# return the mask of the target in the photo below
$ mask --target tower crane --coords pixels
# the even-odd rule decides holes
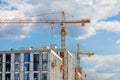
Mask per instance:
[[[90,57],[95,54],[92,52],[81,52],[80,50],[80,46],[79,43],[77,47],[78,47],[76,54],[77,52],[77,63],[76,74],[79,73],[81,73],[82,76],[82,68],[80,66],[80,54],[87,55],[89,56],[87,57]],[[87,75],[86,74],[84,75],[83,76],[79,78],[78,75],[76,77],[78,78],[75,80],[84,80],[86,78],[83,78]]]
[[[33,19],[29,18],[27,19],[21,18],[23,19],[0,19],[0,24],[7,24],[5,23],[9,24],[7,23],[11,24],[10,23],[14,24],[12,23],[17,24],[26,24],[30,23],[35,24],[53,24],[51,25],[56,24],[61,24],[61,34],[60,32],[61,36],[61,49],[64,50],[66,49],[65,45],[65,41],[66,33],[65,24],[76,24],[81,23],[83,27],[85,23],[90,23],[90,20],[89,19],[75,20],[65,20],[65,12],[63,11],[61,12],[62,18],[62,20],[61,21],[47,20],[49,21],[46,20],[42,21],[39,19]],[[57,14],[55,13],[48,13],[51,14]],[[42,14],[45,15],[49,15],[47,14]]]
[[[62,19],[60,21],[50,20],[46,20],[42,21],[39,19],[33,19],[31,18],[27,19],[21,18],[23,19],[0,19],[0,24],[12,24],[10,23],[15,24],[26,24],[30,23],[35,24],[52,24],[50,25],[57,24],[61,24],[61,34],[60,32],[61,36],[61,52],[63,60],[63,65],[66,65],[67,63],[67,61],[65,57],[67,54],[65,54],[66,52],[65,53],[66,49],[65,39],[66,37],[66,31],[65,24],[82,24],[83,27],[85,23],[90,23],[90,20],[89,19],[75,20],[65,20],[65,12],[63,11],[60,12],[62,16]],[[64,75],[64,79],[62,80],[68,80],[67,75],[66,77],[67,71],[68,70],[64,70],[63,77]],[[83,53],[79,52],[79,45],[78,47],[78,53],[77,51],[78,55],[81,54],[86,54],[90,56],[92,55],[89,53]],[[78,65],[80,62],[79,63],[80,59],[78,56]],[[48,13],[51,14],[57,14],[55,13]],[[42,14],[45,15],[49,15],[47,14]]]

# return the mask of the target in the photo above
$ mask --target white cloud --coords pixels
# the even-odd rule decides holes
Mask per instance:
[[[96,31],[97,30],[104,30],[110,32],[120,32],[120,28],[119,25],[120,27],[120,22],[118,21],[110,21],[104,22],[106,21],[102,21],[100,22],[95,24]]]
[[[120,47],[120,39],[116,40],[116,48],[119,49]]]
[[[27,26],[19,24],[20,25],[16,24],[11,25],[13,24],[9,25],[5,24],[6,25],[0,25],[0,36],[1,38],[12,39],[12,40],[15,39],[21,39],[26,38],[27,35],[28,37],[28,33],[29,33],[31,29],[30,26],[27,25]]]
[[[67,29],[68,33],[67,31],[68,34],[67,35],[71,37],[73,37],[77,39],[85,39],[90,37],[96,34],[96,31],[93,26],[94,25],[88,24],[86,26],[82,27],[80,25],[76,26],[75,25],[71,26],[68,26]]]
[[[82,58],[81,62],[85,64],[86,65],[92,65],[92,67],[91,68],[87,68],[87,80],[97,80],[95,79],[100,80],[119,80],[120,78],[118,75],[120,74],[120,66],[119,68],[120,64],[120,57],[119,59],[120,55],[118,54],[113,54],[109,55],[96,55],[91,58],[86,57],[82,57]],[[86,67],[85,65],[84,67]]]
[[[20,11],[13,11],[7,10],[4,10],[0,11],[0,19],[7,19],[5,18],[9,19],[18,18],[21,16],[24,16],[24,14],[19,12]]]
[[[85,0],[65,0],[67,1],[62,0],[58,1],[59,0],[48,1],[50,0],[34,0],[36,1],[30,0],[22,0],[24,1],[16,0],[18,1],[10,0],[3,0],[9,3],[8,5],[3,5],[1,9],[0,8],[0,13],[2,14],[0,17],[2,16],[2,18],[11,18],[22,17],[32,15],[45,13],[52,12],[56,12],[64,10],[67,14],[68,15],[68,13],[72,15],[77,17],[77,19],[86,18],[90,18],[92,22],[93,21],[97,22],[95,24],[91,22],[91,25],[88,25],[91,27],[81,28],[74,28],[74,29],[70,27],[66,28],[70,31],[67,32],[70,32],[69,35],[70,36],[77,39],[85,39],[90,37],[91,36],[96,34],[96,30],[105,30],[113,32],[119,32],[120,30],[118,27],[116,28],[113,27],[119,26],[119,22],[116,21],[112,22],[100,22],[99,24],[97,21],[108,18],[109,17],[113,16],[118,14],[120,10],[120,4],[119,6],[120,1],[118,0]],[[17,9],[13,11],[10,11],[14,6]],[[47,30],[48,28],[41,27],[41,32],[42,28]],[[53,19],[57,18],[54,16],[52,16]],[[38,32],[38,28],[35,28],[32,30],[36,29]],[[41,18],[44,19],[45,17],[45,16]],[[97,28],[94,28],[94,24],[96,27]],[[51,16],[47,16],[47,18],[49,17]],[[66,16],[69,17],[71,17],[70,16]],[[5,8],[5,12],[4,10]],[[7,13],[6,11],[7,9]],[[60,13],[59,15],[61,15]],[[25,34],[24,36],[26,36]],[[56,30],[57,32],[57,29]]]
[[[115,44],[120,45],[120,39],[115,42],[117,43]]]

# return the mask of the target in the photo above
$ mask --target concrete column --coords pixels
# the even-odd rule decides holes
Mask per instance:
[[[14,65],[14,54],[12,52],[11,57],[11,80],[14,80],[14,68],[15,70]]]
[[[20,74],[20,80],[24,80],[24,53],[21,53],[21,62],[20,69],[21,67]]]
[[[51,52],[49,52],[48,55],[48,60],[47,65],[48,73],[47,71],[48,76],[47,74],[48,79],[46,80],[50,80],[50,67],[51,69],[50,62],[50,58]]]
[[[68,75],[67,66],[68,68],[67,63],[67,59],[68,59],[67,55],[68,55],[66,51],[64,51],[64,67],[65,65],[64,72],[64,80],[68,80]]]
[[[7,54],[3,53],[3,59],[2,57],[3,61],[3,63],[2,67],[3,65],[2,70],[3,74],[2,75],[2,80],[5,80],[5,65],[6,59],[6,55]]]
[[[39,52],[39,80],[42,80],[42,52]]]
[[[30,78],[28,79],[33,80],[34,80],[33,77],[33,53],[30,53],[30,65],[29,63],[30,67]]]

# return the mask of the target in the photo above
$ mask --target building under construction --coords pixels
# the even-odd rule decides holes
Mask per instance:
[[[56,46],[49,46],[51,47],[46,46],[35,49],[30,47],[28,48],[24,48],[20,50],[15,50],[11,49],[10,51],[0,51],[0,80],[85,80],[86,75],[85,70],[80,67],[80,54],[84,54],[89,56],[93,55],[93,53],[87,52],[80,52],[80,47],[78,44],[78,50],[76,51],[71,51],[67,50],[65,45],[66,33],[65,24],[71,24],[82,23],[82,25],[83,27],[85,23],[89,23],[90,21],[89,19],[77,20],[70,20],[66,21],[64,11],[62,11],[62,20],[60,21],[42,21],[35,19],[17,19],[19,20],[13,19],[2,19],[0,20],[0,24],[4,24],[5,23],[9,24],[13,23],[18,24],[29,23],[40,24],[40,23],[44,24],[48,24],[48,23],[52,25],[55,24],[61,24],[61,48],[59,49],[56,48]],[[76,53],[77,57],[74,57],[72,53]],[[77,61],[77,63],[74,62]],[[53,12],[52,14],[54,14]]]
[[[21,50],[16,50],[4,51],[0,51],[0,80],[63,80],[64,77],[64,80],[67,76],[68,80],[75,80],[75,73],[74,58],[72,54],[68,51],[66,49],[65,53],[68,54],[66,57],[67,62],[66,63],[64,67],[63,62],[63,53],[60,53],[62,52],[55,47],[57,46],[50,46],[52,47],[44,46],[46,47],[41,47],[35,50],[36,49],[28,48],[24,48]]]
[[[86,80],[84,79],[86,75],[84,71],[82,69],[82,74],[78,71],[77,73],[77,68],[75,66],[75,59],[73,55],[67,50],[63,52],[55,46],[49,46],[51,47],[45,46],[37,49],[29,48],[23,48],[20,50],[12,50],[14,49],[7,51],[0,51],[0,80],[76,80],[76,78],[82,78],[78,80]],[[63,54],[65,53],[66,55]],[[64,60],[65,59],[67,60]]]

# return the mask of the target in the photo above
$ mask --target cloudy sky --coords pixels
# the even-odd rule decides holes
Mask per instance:
[[[37,15],[56,12],[65,11],[66,15],[66,19],[71,19],[76,20],[89,18],[92,22],[90,24],[86,24],[85,27],[81,27],[81,25],[80,24],[72,25],[66,25],[67,33],[66,45],[68,49],[76,50],[77,46],[76,48],[77,43],[81,43],[81,51],[93,51],[96,55],[90,58],[86,56],[82,56],[81,64],[86,70],[88,74],[87,75],[87,80],[120,80],[119,73],[120,75],[120,34],[120,4],[119,6],[120,0],[0,0],[0,19],[9,19],[25,17],[29,18],[30,16],[34,16]],[[8,50],[12,48],[17,49],[21,47],[35,46],[36,47],[44,45],[48,45],[55,44],[60,48],[60,25],[54,25],[54,27],[52,31],[51,29],[51,25],[49,24],[0,24],[0,50]],[[56,20],[61,19],[61,15],[62,14],[58,13],[56,14],[36,17],[43,20]]]

